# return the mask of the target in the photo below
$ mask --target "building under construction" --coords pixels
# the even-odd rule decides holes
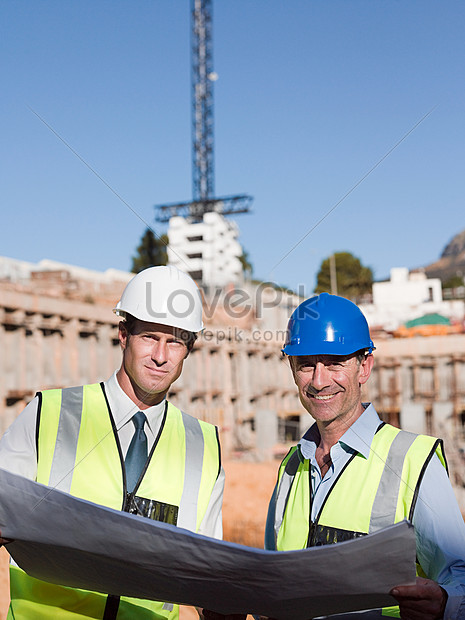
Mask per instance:
[[[288,318],[299,301],[297,296],[263,285],[249,288],[249,301],[232,316],[221,299],[205,299],[206,328],[191,354],[180,379],[172,386],[170,398],[176,406],[219,426],[225,455],[250,460],[268,459],[281,456],[311,423],[300,405],[287,363],[280,353]],[[117,319],[112,310],[131,274],[119,272],[100,273],[49,262],[41,266],[9,260],[0,283],[0,344],[3,353],[0,362],[0,432],[4,431],[39,389],[85,384],[107,379],[119,365],[121,356],[117,334]],[[444,438],[453,482],[465,512],[465,333],[442,336],[399,338],[376,337],[375,368],[365,391],[365,399],[373,402],[383,419],[408,430],[428,433]]]

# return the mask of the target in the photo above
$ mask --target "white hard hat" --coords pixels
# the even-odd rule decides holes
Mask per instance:
[[[197,332],[203,330],[202,313],[202,300],[200,290],[192,278],[184,272],[173,266],[158,266],[148,268],[140,272],[129,282],[124,290],[120,300],[113,310],[118,316],[124,317],[129,314],[141,320],[179,328],[192,332]]]

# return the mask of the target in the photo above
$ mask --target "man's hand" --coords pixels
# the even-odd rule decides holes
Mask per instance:
[[[423,578],[417,577],[415,585],[407,586],[396,586],[390,593],[399,603],[401,619],[405,620],[438,620],[443,618],[444,613],[447,601],[447,594],[435,581]]]

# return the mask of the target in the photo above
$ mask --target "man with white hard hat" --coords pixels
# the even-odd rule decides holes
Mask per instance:
[[[167,391],[182,372],[183,364],[202,328],[202,302],[199,289],[190,276],[172,266],[150,267],[139,273],[128,283],[114,311],[122,319],[118,326],[122,357],[121,367],[104,383],[39,392],[6,432],[0,443],[0,467],[96,503],[172,524],[212,537],[222,538],[221,507],[224,482],[217,428],[182,412],[166,400]],[[17,566],[10,564],[11,601],[8,618],[27,620],[32,618],[81,619],[116,619],[173,620],[179,617],[179,606],[160,602],[112,596],[49,584],[30,577]]]

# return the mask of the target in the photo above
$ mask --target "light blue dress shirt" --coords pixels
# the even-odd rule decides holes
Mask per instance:
[[[426,468],[421,484],[413,518],[417,543],[417,557],[423,569],[429,578],[439,583],[448,594],[448,600],[444,616],[444,620],[456,620],[465,619],[465,525],[454,492],[444,468],[435,454]],[[368,457],[373,437],[381,421],[372,404],[366,406],[364,413],[351,425],[330,451],[332,464],[323,479],[315,457],[315,453],[319,440],[319,432],[316,424],[311,426],[299,443],[302,455],[310,461],[311,491],[312,495],[311,518],[315,520],[326,496],[343,468],[354,452],[360,453],[364,456]],[[275,549],[273,523],[268,520],[265,536],[265,549]],[[274,512],[275,492],[270,503],[271,512]]]

